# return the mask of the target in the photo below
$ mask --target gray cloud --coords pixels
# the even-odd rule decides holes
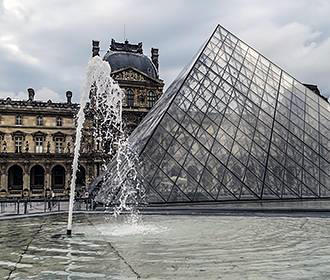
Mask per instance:
[[[206,1],[192,0],[166,0],[154,1],[148,0],[95,1],[33,0],[0,0],[0,27],[2,31],[0,38],[0,97],[5,97],[8,91],[17,96],[31,86],[37,89],[46,88],[52,91],[55,99],[64,95],[65,91],[71,89],[74,93],[74,100],[78,101],[80,86],[91,51],[91,39],[100,40],[103,54],[108,48],[111,39],[124,40],[123,28],[126,24],[126,37],[132,42],[143,41],[145,53],[149,55],[151,47],[158,47],[160,51],[160,72],[167,85],[172,81],[212,32],[215,26],[219,23],[240,37],[299,80],[305,82],[318,84],[323,94],[330,94],[330,65],[327,61],[330,51],[330,20],[328,16],[330,9],[330,3],[326,0],[314,0],[312,6],[309,0],[279,0],[274,2],[257,0],[210,0]]]

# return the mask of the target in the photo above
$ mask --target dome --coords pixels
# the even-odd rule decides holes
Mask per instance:
[[[155,66],[152,62],[147,56],[140,53],[136,53],[121,51],[108,51],[105,55],[103,59],[109,63],[111,68],[111,72],[130,67],[135,68],[140,71],[144,73],[151,78],[158,79],[157,71]]]

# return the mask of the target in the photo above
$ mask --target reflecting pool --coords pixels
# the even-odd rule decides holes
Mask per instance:
[[[128,224],[123,217],[119,220],[112,220],[103,215],[80,214],[75,216],[73,229],[75,234],[71,239],[58,234],[65,234],[66,222],[66,215],[55,215],[20,219],[0,220],[0,279],[330,279],[330,218],[308,217],[244,216],[223,216],[157,215],[143,216],[141,224]]]

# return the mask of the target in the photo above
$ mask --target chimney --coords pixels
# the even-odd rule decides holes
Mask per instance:
[[[99,46],[100,41],[98,41],[92,40],[92,57],[99,56],[100,47]]]
[[[159,56],[159,52],[158,54],[159,49],[155,48],[151,48],[151,59],[157,70],[158,72],[159,68],[159,64],[158,60]]]
[[[35,92],[33,88],[29,88],[27,89],[28,93],[28,101],[33,101],[34,100]]]
[[[71,104],[72,92],[71,91],[67,91],[66,93],[67,103],[70,104]]]

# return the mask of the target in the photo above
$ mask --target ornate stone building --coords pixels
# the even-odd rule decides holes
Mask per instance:
[[[66,94],[67,102],[63,103],[55,103],[50,100],[46,102],[38,101],[34,100],[34,89],[28,88],[28,100],[22,100],[0,99],[0,172],[1,176],[0,185],[0,195],[3,197],[13,197],[30,196],[30,197],[50,195],[52,191],[55,195],[64,195],[68,193],[71,171],[71,164],[73,156],[73,147],[75,131],[75,126],[74,117],[79,107],[71,102],[72,94],[69,90]],[[86,151],[82,153],[81,163],[77,184],[81,186],[89,183],[95,173],[95,163],[89,161]]]
[[[66,91],[66,102],[58,103],[50,101],[44,102],[34,100],[34,89],[28,88],[28,100],[0,99],[0,197],[14,198],[19,197],[41,197],[53,195],[58,196],[68,195],[69,191],[75,132],[75,117],[80,105],[71,102],[72,92]],[[108,61],[112,69],[111,75],[125,91],[126,96],[123,111],[123,117],[127,124],[128,130],[134,129],[151,108],[162,93],[164,85],[158,74],[158,49],[152,49],[151,60],[143,54],[142,43],[135,45],[127,43],[118,43],[112,40],[110,50],[106,53],[104,60]],[[84,187],[89,185],[95,177],[99,175],[102,161],[102,152],[97,150],[97,146],[91,137],[92,119],[87,116],[84,127],[80,160],[80,166],[76,182],[79,190],[83,193]],[[93,40],[93,56],[99,54],[99,42]]]
[[[109,63],[111,68],[111,75],[125,92],[126,96],[124,102],[123,117],[129,131],[132,131],[139,123],[159,98],[163,92],[164,83],[159,77],[159,50],[155,48],[151,48],[151,58],[143,54],[142,43],[134,44],[129,43],[127,40],[123,43],[119,43],[112,39],[111,42],[110,47],[103,59]],[[93,55],[99,55],[99,41],[93,41]]]

